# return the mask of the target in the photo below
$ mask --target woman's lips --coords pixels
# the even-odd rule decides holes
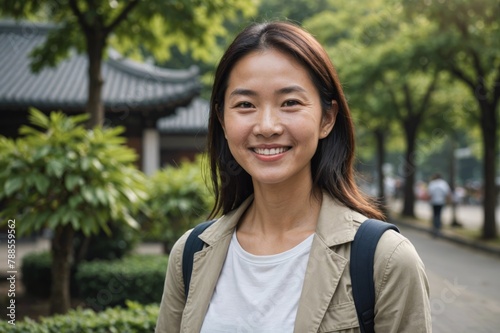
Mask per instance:
[[[281,154],[289,150],[291,148],[289,147],[277,147],[273,148],[253,148],[253,150],[256,154],[266,156],[271,156]]]

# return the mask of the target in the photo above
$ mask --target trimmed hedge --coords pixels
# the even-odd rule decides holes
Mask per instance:
[[[23,333],[116,333],[152,333],[154,330],[159,312],[159,306],[155,304],[145,306],[131,302],[127,302],[128,309],[120,308],[109,308],[102,312],[97,313],[90,309],[84,309],[70,310],[68,314],[42,318],[39,322],[29,319],[22,321],[16,321],[15,326],[10,324],[6,321],[0,321],[0,332]]]
[[[48,251],[43,251],[41,252],[34,252],[26,254],[23,258],[21,267],[22,275],[22,282],[27,293],[34,296],[46,298],[50,296],[52,276],[51,273],[51,262],[52,264],[51,253]],[[72,296],[75,296],[79,293],[74,278],[76,270],[73,266],[71,270],[70,281],[70,291]]]
[[[143,304],[160,303],[163,291],[165,275],[168,260],[166,256],[156,255],[136,255],[126,257],[121,260],[113,261],[100,261],[84,262],[79,265],[75,278],[79,289],[79,296],[86,304],[96,310],[101,310],[106,307],[120,305],[124,305],[127,299]]]

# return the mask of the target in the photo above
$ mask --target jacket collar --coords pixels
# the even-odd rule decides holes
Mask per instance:
[[[201,239],[209,246],[212,246],[220,240],[233,233],[241,217],[247,209],[253,200],[253,195],[251,195],[236,209],[219,218],[216,223],[215,223],[204,231],[199,237]]]
[[[360,223],[367,219],[363,215],[347,207],[326,193],[323,193],[323,199],[316,229],[317,236],[329,247],[331,247],[353,241],[355,234]]]
[[[360,223],[366,219],[363,215],[352,210],[331,197],[327,193],[323,193],[322,203],[316,228],[316,235],[329,247],[331,247],[353,241],[357,229],[356,222]],[[221,217],[218,221],[199,236],[208,246],[213,245],[226,236],[233,233],[241,217],[253,201],[253,194],[236,209]]]

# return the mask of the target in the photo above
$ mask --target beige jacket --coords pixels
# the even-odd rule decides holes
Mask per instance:
[[[313,241],[296,319],[294,333],[332,332],[360,332],[351,290],[351,281],[349,271],[350,246],[358,227],[366,218],[362,215],[345,207],[325,194],[319,216],[316,233]],[[251,197],[237,209],[223,216],[199,236],[207,245],[203,250],[195,254],[188,298],[185,302],[184,284],[182,274],[182,253],[189,231],[177,241],[170,255],[159,316],[156,329],[156,333],[196,333],[200,331],[219,275],[224,263],[232,235],[241,216],[251,202]],[[384,333],[403,332],[431,332],[431,321],[428,284],[423,264],[411,243],[403,236],[393,231],[388,231],[382,237],[375,252],[374,273],[376,297],[375,316],[375,331]]]

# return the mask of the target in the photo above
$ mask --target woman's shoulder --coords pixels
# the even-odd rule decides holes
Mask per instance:
[[[181,262],[185,246],[188,239],[191,234],[196,226],[186,231],[175,243],[168,258]],[[200,235],[206,232],[213,234],[213,230],[220,230],[224,225],[220,222],[222,218],[218,218],[211,223],[208,227],[203,230]]]
[[[376,248],[374,262],[374,274],[375,280],[379,282],[376,288],[379,292],[389,278],[394,279],[399,279],[400,282],[407,281],[411,281],[425,273],[425,267],[416,250],[412,243],[403,235],[393,230],[389,230],[382,235]]]
[[[175,264],[176,270],[180,271],[182,263],[182,257],[184,249],[187,239],[192,231],[194,229],[189,229],[191,230],[186,231],[174,244],[169,255],[169,261],[173,261]]]

